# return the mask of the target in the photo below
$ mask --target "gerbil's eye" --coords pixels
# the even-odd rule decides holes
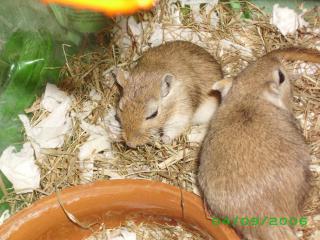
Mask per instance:
[[[279,77],[279,84],[281,84],[285,81],[285,77],[281,70],[278,71]]]
[[[158,110],[156,110],[156,111],[151,114],[151,115],[146,118],[146,120],[152,119],[156,117],[158,114]]]

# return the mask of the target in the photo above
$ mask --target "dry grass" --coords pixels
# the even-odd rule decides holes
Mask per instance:
[[[319,11],[311,11],[305,15],[310,24],[310,29],[299,30],[295,35],[284,37],[269,22],[269,17],[254,6],[249,4],[254,19],[250,20],[241,19],[239,14],[232,11],[223,2],[214,7],[219,14],[220,21],[216,29],[212,28],[209,23],[196,24],[189,15],[185,15],[183,21],[187,26],[195,31],[208,33],[206,49],[215,56],[222,65],[225,74],[233,76],[237,74],[250,62],[269,51],[293,45],[314,48],[319,42],[319,36],[310,30],[320,27],[320,20]],[[99,153],[94,155],[94,179],[109,179],[110,173],[117,174],[123,178],[138,178],[151,179],[172,184],[190,191],[197,191],[196,177],[198,144],[189,144],[185,135],[178,139],[171,145],[164,145],[158,142],[140,147],[135,150],[127,148],[122,142],[113,143],[114,158],[110,159]],[[111,79],[102,77],[104,71],[115,65],[129,66],[142,51],[133,35],[129,34],[133,43],[131,48],[121,57],[121,50],[116,46],[117,40],[116,36],[110,47],[73,57],[68,57],[68,63],[63,70],[61,88],[74,96],[75,100],[73,110],[78,112],[89,98],[89,92],[94,89],[103,96],[88,118],[89,122],[95,124],[102,118],[107,110],[116,104],[119,94],[117,88]],[[27,206],[36,200],[55,191],[55,188],[61,189],[79,184],[80,169],[77,155],[79,147],[86,140],[87,136],[79,125],[79,121],[74,120],[72,134],[65,139],[65,143],[62,148],[44,151],[44,158],[38,162],[41,169],[41,189],[29,194],[10,196],[7,199],[15,211]],[[320,71],[319,66],[312,75],[303,74],[293,82],[295,95],[294,104],[295,115],[300,119],[304,134],[309,144],[313,160],[312,164],[320,166]],[[313,188],[309,197],[306,212],[311,215],[319,214],[320,204],[320,173],[315,172],[312,181]],[[150,21],[151,26],[154,21],[161,21],[167,25],[171,24],[168,17],[169,9],[163,0],[157,12],[137,15],[137,19]],[[236,49],[226,48],[222,51],[220,42],[223,38],[239,45],[252,50],[252,54]],[[39,109],[39,100],[33,106],[33,124],[43,117],[46,113]],[[174,164],[163,169],[159,168],[160,163],[169,158],[175,158],[180,151],[181,158]],[[319,225],[319,222],[307,228],[302,239],[307,239]],[[293,69],[297,67],[297,63],[287,65]],[[147,28],[144,34],[147,38],[149,33]]]
[[[127,231],[136,233],[137,240],[150,240],[169,239],[173,239],[194,240],[194,239],[201,240],[205,239],[198,233],[191,231],[184,226],[179,223],[173,225],[162,223],[155,223],[153,224],[141,222],[142,223],[136,223],[132,221],[126,221],[120,228],[112,229],[105,229],[95,233],[85,240],[104,240],[109,238],[107,237],[118,236],[123,228],[127,230]]]

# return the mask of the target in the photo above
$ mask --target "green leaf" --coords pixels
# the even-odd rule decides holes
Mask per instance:
[[[235,10],[240,10],[241,9],[241,5],[239,1],[235,0],[230,0],[229,3],[231,8]]]

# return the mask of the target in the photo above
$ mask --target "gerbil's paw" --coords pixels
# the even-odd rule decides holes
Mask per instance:
[[[229,91],[232,85],[233,79],[231,78],[226,78],[224,79],[214,83],[212,87],[212,90],[216,90],[220,92],[222,97],[225,97]]]
[[[172,143],[175,138],[179,136],[190,123],[191,121],[192,114],[190,114],[187,112],[183,113],[185,114],[175,114],[166,122],[162,132],[163,133],[162,138],[161,136],[163,142],[168,144]]]
[[[162,142],[166,144],[170,144],[174,141],[173,140],[170,136],[166,135],[163,135],[161,138]]]

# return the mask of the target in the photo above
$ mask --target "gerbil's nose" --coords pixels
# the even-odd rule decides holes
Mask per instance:
[[[131,142],[126,142],[127,146],[131,148],[136,148],[137,146],[138,145]]]
[[[131,148],[136,148],[139,144],[138,145],[139,141],[139,137],[137,133],[128,133],[130,134],[126,134],[124,135],[124,139],[125,141],[127,146]]]

